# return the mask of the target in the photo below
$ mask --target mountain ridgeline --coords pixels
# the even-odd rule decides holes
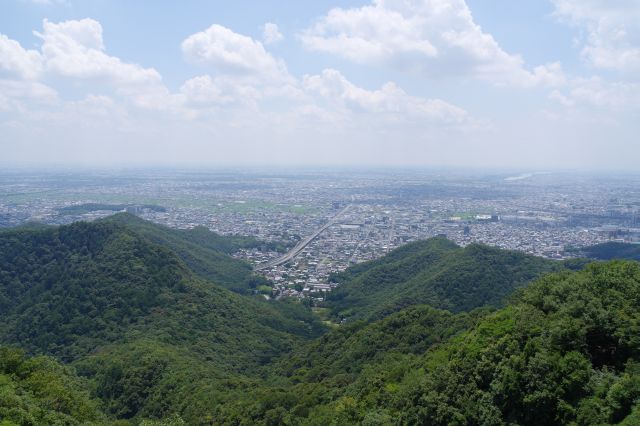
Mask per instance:
[[[333,277],[341,284],[326,302],[332,317],[343,324],[328,329],[302,302],[269,301],[251,294],[252,283],[260,281],[248,265],[229,256],[235,249],[261,244],[251,238],[219,236],[203,228],[176,230],[143,221],[127,213],[94,222],[55,227],[32,226],[0,231],[0,411],[0,425],[180,425],[341,425],[356,424],[379,425],[414,424],[447,425],[640,425],[640,264],[631,260],[604,263],[558,262],[480,245],[460,247],[441,237],[408,244],[377,260],[356,265]]]
[[[587,247],[575,251],[577,252],[585,257],[593,259],[602,260],[623,259],[640,261],[640,244],[636,244],[617,242],[608,242]]]
[[[549,272],[557,271],[563,268],[562,263],[541,258],[514,251],[509,251],[483,245],[473,244],[463,248],[444,238],[438,237],[408,244],[393,251],[380,259],[355,265],[331,278],[341,285],[327,297],[327,304],[334,319],[378,319],[408,306],[423,304],[453,312],[469,311],[480,306],[499,306],[507,296],[533,279]]]
[[[169,245],[157,244],[136,226],[122,225],[116,219],[90,223],[78,222],[68,226],[2,231],[0,238],[0,343],[18,346],[33,354],[47,354],[74,365],[83,375],[92,377],[96,395],[102,398],[110,415],[122,418],[139,416],[162,417],[178,409],[166,401],[183,401],[186,405],[195,395],[214,401],[231,380],[244,378],[274,357],[321,333],[324,327],[302,305],[269,303],[261,298],[238,295],[192,272]],[[152,232],[156,225],[146,225],[145,231]],[[224,254],[231,265],[236,261]]]
[[[260,247],[263,243],[251,237],[239,236],[221,236],[202,226],[189,229],[174,229],[143,220],[134,215],[127,213],[120,213],[101,220],[104,222],[120,224],[151,241],[172,250],[194,273],[205,279],[240,293],[246,293],[266,281],[263,277],[253,274],[251,266],[245,262],[228,256],[241,248],[249,248]]]
[[[640,419],[640,263],[616,261],[590,265],[580,272],[565,271],[547,275],[521,291],[502,309],[453,314],[421,306],[414,306],[370,323],[359,322],[333,331],[300,349],[286,359],[279,373],[261,388],[237,397],[234,403],[221,406],[218,421],[223,424],[259,424],[490,425],[638,425]]]

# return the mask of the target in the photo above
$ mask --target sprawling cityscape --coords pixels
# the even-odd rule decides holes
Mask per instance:
[[[215,426],[420,425],[571,426],[640,425],[640,1],[562,0],[523,1],[437,0],[249,1],[3,0],[0,12],[0,426]]]
[[[576,257],[576,249],[611,240],[640,243],[640,177],[632,175],[604,176],[570,173],[526,173],[401,170],[364,170],[332,169],[311,171],[267,170],[178,171],[56,172],[33,174],[26,171],[3,172],[0,181],[0,226],[9,227],[31,222],[63,224],[79,220],[93,220],[125,210],[146,219],[175,228],[203,226],[223,235],[247,235],[272,244],[239,251],[234,255],[249,262],[272,282],[274,297],[320,297],[336,285],[328,278],[350,265],[377,258],[405,243],[435,236],[444,236],[462,246],[481,243],[555,259]]]

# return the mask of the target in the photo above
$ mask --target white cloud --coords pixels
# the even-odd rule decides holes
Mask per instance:
[[[76,109],[77,113],[81,111],[84,113],[99,117],[104,117],[106,118],[114,114],[114,111],[119,110],[124,115],[123,111],[117,104],[115,100],[108,96],[102,95],[97,95],[89,94],[87,97],[79,101],[69,103]]]
[[[633,0],[552,0],[555,6],[555,15],[571,24],[584,29],[587,37],[581,41],[582,47],[581,53],[584,59],[593,66],[604,69],[612,69],[631,72],[640,70],[640,2]]]
[[[640,109],[640,84],[632,82],[609,82],[599,77],[593,77],[589,78],[580,78],[572,80],[569,84],[569,89],[564,93],[555,90],[549,97],[567,107],[587,107],[601,109],[608,111],[626,112]]]
[[[32,50],[26,50],[16,41],[8,38],[6,35],[0,34],[0,76],[11,77],[22,79],[34,79],[39,76],[42,70],[42,58],[39,52]]]
[[[189,106],[194,107],[203,107],[217,105],[240,104],[249,105],[253,106],[258,99],[262,97],[261,88],[248,84],[244,84],[224,76],[213,78],[208,75],[201,75],[188,80],[182,85],[180,91]]]
[[[101,83],[133,105],[140,108],[164,111],[180,109],[181,98],[171,93],[162,83],[162,76],[153,68],[146,68],[137,64],[124,62],[120,58],[107,54],[103,39],[103,30],[101,24],[95,20],[86,18],[81,20],[71,20],[58,23],[54,23],[44,20],[42,32],[35,32],[43,41],[41,48],[45,71],[52,74],[81,81],[88,80],[91,88],[96,87],[95,83]]]
[[[301,81],[294,80],[288,85],[272,85],[264,82],[240,80],[230,75],[217,76],[201,75],[186,81],[180,89],[186,107],[209,119],[214,112],[228,114],[235,111],[234,121],[246,120],[246,126],[253,126],[260,116],[275,123],[294,123],[299,120],[314,117],[335,127],[347,122],[368,122],[367,127],[403,123],[416,123],[421,127],[467,125],[472,121],[467,111],[439,99],[426,99],[409,95],[392,81],[377,89],[369,90],[355,85],[337,70],[327,69],[316,75],[305,75]]]
[[[4,110],[23,110],[28,103],[33,104],[36,99],[50,101],[57,95],[54,90],[38,81],[51,76],[68,78],[78,82],[89,81],[83,87],[93,90],[97,89],[116,94],[123,100],[137,107],[148,109],[179,111],[182,100],[180,95],[171,94],[163,84],[160,74],[154,68],[145,68],[139,65],[125,62],[119,58],[106,53],[102,35],[102,27],[99,22],[91,19],[83,19],[54,23],[44,20],[42,32],[34,32],[42,41],[40,51],[26,50],[16,41],[0,34],[0,78],[6,78],[2,82],[5,92],[3,98]],[[10,103],[6,99],[13,99]],[[23,100],[18,99],[22,95]]]
[[[467,112],[460,108],[438,99],[425,99],[409,95],[391,81],[376,90],[367,90],[357,86],[346,79],[339,71],[332,69],[326,69],[319,75],[305,76],[302,84],[306,91],[319,96],[329,101],[331,109],[344,110],[357,113],[370,114],[395,121],[411,121],[412,119],[425,120],[430,123],[447,124],[459,124],[464,122],[469,118]]]
[[[5,95],[16,98],[33,99],[48,103],[55,101],[58,96],[55,90],[39,82],[27,81],[5,80],[0,80],[0,84],[1,92]]]
[[[566,84],[567,80],[561,65],[558,61],[550,64],[535,67],[531,75],[530,80],[532,84],[554,87],[562,86]]]
[[[284,39],[283,34],[279,30],[278,26],[274,23],[269,22],[264,24],[263,29],[263,40],[265,44],[271,44],[276,43]]]
[[[474,122],[465,110],[439,99],[426,99],[409,95],[392,81],[377,89],[369,90],[355,85],[337,70],[327,69],[317,75],[305,75],[302,80],[279,86],[255,82],[242,81],[227,75],[213,77],[208,75],[197,76],[185,82],[180,90],[185,106],[193,113],[192,117],[201,117],[211,122],[219,120],[222,115],[226,121],[219,124],[226,126],[233,122],[235,126],[251,128],[259,126],[278,128],[295,128],[303,125],[315,132],[328,125],[336,131],[341,128],[346,131],[345,125],[353,131],[357,128],[366,129],[381,129],[386,127],[401,129],[403,124],[411,124],[423,129],[466,127]]]
[[[61,152],[71,152],[76,156],[103,160],[109,157],[118,159],[122,151],[137,146],[142,159],[150,152],[162,159],[161,144],[176,151],[175,141],[179,140],[190,146],[179,153],[190,160],[203,159],[197,149],[216,154],[215,144],[226,143],[239,160],[245,159],[248,153],[256,160],[295,154],[308,159],[309,149],[323,161],[335,158],[333,152],[344,149],[360,152],[366,151],[368,143],[384,144],[391,137],[404,147],[398,152],[421,149],[420,144],[428,140],[436,141],[476,124],[465,110],[439,99],[428,99],[410,95],[393,82],[374,88],[364,88],[350,81],[338,71],[330,69],[298,79],[289,74],[283,61],[273,57],[260,42],[217,25],[185,39],[182,46],[186,59],[212,67],[210,71],[186,80],[177,92],[164,86],[157,71],[124,61],[106,52],[100,23],[90,19],[56,23],[44,21],[40,36],[42,43],[40,51],[26,51],[16,42],[6,39],[7,51],[22,60],[10,62],[3,54],[0,61],[10,73],[11,79],[0,79],[0,125],[14,132],[13,140],[47,141],[46,149],[53,158]],[[43,82],[59,82],[61,76],[71,83],[79,94],[76,99],[60,96]],[[29,151],[16,142],[8,148],[16,153]],[[328,151],[323,144],[332,145]]]
[[[44,5],[63,4],[68,4],[68,0],[21,0],[23,1],[32,3],[38,5]]]
[[[349,9],[335,8],[308,29],[302,33],[301,38],[305,46],[312,50],[332,53],[359,63],[391,66],[401,70],[421,73],[432,77],[453,76],[470,76],[502,85],[531,86],[539,84],[556,84],[563,81],[562,69],[556,64],[538,67],[532,72],[525,69],[524,60],[518,55],[507,54],[491,35],[484,32],[473,20],[471,13],[464,0],[374,0],[372,5]]]
[[[232,99],[228,96],[223,95],[222,89],[215,84],[212,78],[208,75],[201,75],[186,81],[182,86],[180,90],[186,97],[187,100],[197,105],[200,104],[208,104],[217,103],[224,104],[230,102]]]
[[[0,79],[0,110],[7,111],[17,111],[22,112],[27,110],[31,107],[50,106],[54,105],[58,100],[58,93],[53,89],[41,83],[28,80],[16,80]]]
[[[102,27],[98,21],[88,19],[64,21],[57,24],[44,20],[42,33],[35,32],[43,41],[42,48],[46,69],[51,72],[67,77],[86,79],[100,79],[120,85],[125,84],[135,85],[144,84],[159,84],[161,80],[160,74],[154,68],[145,68],[135,64],[126,63],[116,57],[106,54],[102,36]]]
[[[563,94],[558,90],[554,90],[549,94],[548,98],[566,107],[570,107],[575,106],[575,101],[567,96]]]
[[[222,25],[214,24],[204,31],[193,34],[182,42],[182,50],[186,58],[193,62],[212,66],[217,73],[236,75],[240,77],[244,76],[264,78],[274,80],[283,80],[289,77],[286,67],[282,61],[275,58],[267,52],[261,42],[255,40],[250,37],[236,33]]]

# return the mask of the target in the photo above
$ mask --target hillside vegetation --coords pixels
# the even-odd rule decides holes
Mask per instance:
[[[278,302],[232,292],[192,271],[172,247],[179,240],[154,240],[155,226],[120,215],[114,219],[56,227],[26,227],[0,232],[0,345],[0,401],[0,425],[178,425],[183,424],[244,425],[385,425],[408,424],[451,425],[640,425],[640,263],[629,261],[595,262],[576,272],[564,268],[565,264],[478,245],[461,248],[440,237],[405,246],[376,261],[353,266],[336,278],[344,280],[343,296],[329,302],[336,315],[351,319],[328,332],[303,304]]]
[[[27,358],[21,350],[7,347],[0,347],[0,424],[4,426],[28,424],[37,425],[77,425],[89,423],[96,424],[106,424],[106,417],[99,411],[99,403],[91,398],[84,382],[75,375],[72,370],[47,357]]]
[[[0,234],[0,343],[18,345],[31,353],[52,355],[77,366],[82,374],[94,379],[96,394],[104,400],[110,414],[124,418],[140,416],[162,417],[179,409],[165,402],[187,400],[198,394],[186,394],[185,389],[199,383],[200,399],[213,401],[236,381],[243,383],[270,359],[321,333],[323,328],[310,312],[300,306],[276,305],[257,298],[241,296],[195,275],[169,248],[153,243],[130,228],[110,221],[103,221],[40,229],[20,229]]]
[[[640,261],[640,244],[634,244],[615,242],[609,242],[591,246],[578,250],[580,254],[588,258],[602,260],[623,259]]]
[[[201,226],[190,229],[174,229],[147,221],[128,213],[120,213],[104,219],[100,222],[114,223],[123,225],[137,234],[174,252],[193,272],[201,277],[240,293],[246,293],[266,282],[265,278],[253,274],[251,265],[229,255],[241,248],[259,247],[262,243],[252,237],[236,236],[222,236],[211,231],[207,228]]]
[[[412,307],[375,322],[332,331],[288,360],[283,376],[248,395],[240,395],[236,403],[223,405],[219,419],[222,424],[282,424],[337,425],[348,424],[511,425],[638,425],[640,418],[640,264],[628,262],[616,262],[607,264],[594,264],[580,272],[564,272],[544,277],[523,291],[506,307],[497,311],[455,315],[426,308]]]
[[[371,319],[379,318],[408,306],[424,304],[454,312],[469,311],[480,306],[499,306],[506,296],[542,274],[562,269],[561,263],[521,253],[475,244],[462,248],[444,238],[437,237],[408,244],[379,259],[350,267],[346,271],[331,277],[341,285],[328,296],[326,305],[330,308],[331,314],[336,320]]]

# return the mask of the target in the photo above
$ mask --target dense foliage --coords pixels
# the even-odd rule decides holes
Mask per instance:
[[[337,319],[378,318],[411,305],[424,304],[454,312],[467,311],[483,306],[497,306],[516,289],[546,272],[558,270],[562,267],[560,263],[521,253],[475,244],[462,248],[444,238],[439,237],[406,245],[377,260],[356,265],[339,274],[334,275],[332,279],[342,284],[329,295],[326,305],[331,309],[331,315]]]
[[[89,423],[104,424],[107,419],[100,412],[98,403],[90,398],[83,382],[73,372],[69,367],[65,367],[48,357],[27,358],[21,350],[0,346],[0,424],[4,426],[29,424],[46,426],[55,424],[66,425],[77,425]]]
[[[603,260],[620,259],[635,260],[640,261],[640,244],[635,244],[615,242],[608,242],[584,248],[577,250],[584,256],[593,259]]]
[[[507,307],[493,313],[453,315],[428,309],[410,308],[377,322],[333,331],[320,339],[327,351],[317,356],[318,342],[307,345],[305,353],[297,354],[284,370],[289,381],[273,379],[272,384],[223,407],[220,424],[378,424],[481,425],[600,425],[613,424],[636,425],[640,423],[640,264],[619,262],[607,264],[595,264],[580,272],[565,272],[545,277],[526,289]],[[468,331],[456,332],[469,325]]]
[[[228,255],[242,248],[259,247],[262,243],[252,237],[236,236],[221,236],[202,226],[184,230],[171,228],[143,220],[131,214],[121,213],[105,218],[104,222],[120,224],[153,242],[168,248],[178,255],[193,272],[205,279],[226,287],[237,292],[246,293],[260,285],[266,283],[266,279],[253,273],[249,264]]]
[[[142,415],[164,417],[177,409],[173,406],[155,404],[156,399],[178,400],[184,396],[184,387],[193,383],[195,378],[208,381],[207,399],[213,394],[220,394],[227,385],[232,386],[236,375],[255,375],[258,368],[306,339],[319,335],[324,327],[301,305],[274,304],[257,297],[241,296],[195,276],[169,249],[151,242],[125,226],[107,221],[41,229],[20,229],[0,234],[0,342],[18,345],[34,353],[51,354],[66,362],[74,362],[85,375],[102,380],[98,393],[105,401],[110,413],[125,418]],[[141,385],[131,378],[139,374],[147,380]],[[147,366],[144,353],[156,360]],[[107,384],[118,391],[105,392]],[[130,393],[136,394],[136,398],[122,398]],[[227,376],[233,379],[228,385],[224,380]],[[128,359],[133,352],[142,355]],[[158,394],[161,385],[162,398]]]
[[[640,425],[640,263],[627,261],[591,264],[576,273],[562,268],[563,264],[478,245],[462,248],[438,238],[405,246],[377,261],[356,265],[338,276],[347,290],[329,302],[339,317],[347,313],[352,320],[327,332],[302,303],[265,301],[261,297],[236,294],[192,272],[177,251],[188,241],[201,248],[211,243],[205,230],[187,231],[202,237],[185,238],[121,214],[114,219],[59,227],[26,227],[0,232],[0,343],[20,346],[32,354],[46,354],[60,359],[64,365],[47,356],[26,357],[21,351],[0,346],[0,425],[99,424],[181,425],[185,424],[274,425],[418,424],[441,425]],[[526,282],[547,271],[555,271],[525,287]],[[506,306],[496,309],[510,293]]]

